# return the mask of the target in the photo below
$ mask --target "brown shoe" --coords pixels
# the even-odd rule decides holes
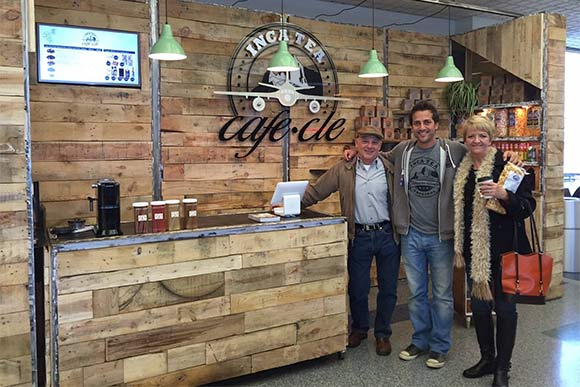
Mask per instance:
[[[384,356],[386,356],[390,354],[392,350],[391,344],[389,338],[386,337],[376,338],[376,351],[377,355]]]
[[[367,337],[367,333],[356,332],[352,332],[349,336],[348,339],[348,343],[347,347],[352,348],[358,347],[361,344],[362,340],[366,339]]]

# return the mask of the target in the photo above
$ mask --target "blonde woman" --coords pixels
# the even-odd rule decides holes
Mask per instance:
[[[513,250],[514,226],[517,231],[519,253],[526,253],[532,251],[525,232],[524,221],[535,208],[535,201],[532,196],[530,182],[525,177],[515,193],[508,191],[497,182],[505,164],[502,152],[493,147],[494,125],[490,120],[482,116],[473,116],[464,123],[464,141],[469,151],[458,168],[454,182],[455,236],[454,247],[456,268],[465,265],[471,290],[471,305],[476,333],[481,355],[479,362],[462,373],[465,378],[477,378],[490,374],[494,374],[492,386],[508,386],[508,374],[511,364],[511,357],[515,342],[517,322],[517,314],[515,302],[503,294],[501,283],[501,254]],[[505,215],[489,210],[485,206],[487,198],[496,198],[506,210]],[[491,310],[495,310],[497,317],[497,332],[494,339],[494,327]],[[475,183],[485,177],[492,177],[487,182]]]

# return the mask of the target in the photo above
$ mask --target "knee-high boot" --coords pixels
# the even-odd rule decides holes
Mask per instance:
[[[517,319],[517,315],[508,317],[504,316],[497,316],[497,350],[498,348],[497,365],[492,386],[497,387],[508,387],[509,385],[508,381],[509,377],[508,373],[511,366],[511,359],[516,337]]]
[[[495,347],[494,332],[493,319],[491,314],[474,314],[473,319],[481,355],[481,358],[478,363],[464,371],[463,376],[467,378],[477,378],[494,373],[495,369]]]

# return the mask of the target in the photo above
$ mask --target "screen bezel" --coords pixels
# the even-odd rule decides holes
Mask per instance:
[[[271,206],[278,206],[282,204],[283,200],[283,196],[286,194],[300,194],[300,200],[302,200],[303,196],[308,185],[309,181],[306,180],[302,181],[295,181],[281,182],[277,183],[276,187],[271,200]]]
[[[35,24],[36,42],[36,65],[37,69],[36,74],[36,82],[46,84],[76,85],[85,86],[111,87],[116,88],[123,88],[142,89],[142,84],[141,47],[140,33],[136,31],[132,31],[104,28],[73,25],[66,25],[50,23],[39,23],[41,22]],[[41,51],[40,27],[45,26],[68,29],[92,31],[104,31],[114,33],[120,33],[134,35],[137,41],[137,53],[136,53],[138,73],[138,80],[137,84],[121,84],[113,82],[86,82],[59,80],[54,81],[45,79],[41,79],[41,63],[40,59]]]

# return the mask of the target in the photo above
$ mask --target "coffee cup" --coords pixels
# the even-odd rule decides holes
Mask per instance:
[[[483,176],[485,177],[480,177],[476,180],[479,192],[480,192],[480,196],[484,199],[490,199],[494,197],[490,195],[484,195],[481,193],[481,189],[480,184],[484,182],[491,181],[493,181],[493,178],[490,176]]]

